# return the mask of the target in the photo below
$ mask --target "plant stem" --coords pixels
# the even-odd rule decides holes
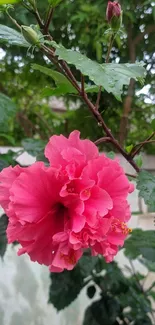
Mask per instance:
[[[110,43],[109,45],[107,54],[105,62],[108,63],[109,63],[110,55],[112,48],[115,38],[116,34],[112,34],[111,36]]]
[[[138,143],[140,144],[135,145],[130,154],[134,159],[135,155],[137,155],[145,144],[151,143],[155,142],[155,140],[150,140],[155,136],[155,132],[153,132],[145,141]]]
[[[101,87],[100,85],[98,94],[96,104],[95,106],[97,111],[99,108],[99,104],[101,96],[102,90],[102,85]]]
[[[44,25],[44,33],[47,34],[49,29],[49,28],[52,18],[54,10],[54,8],[50,8],[48,13],[47,18]]]

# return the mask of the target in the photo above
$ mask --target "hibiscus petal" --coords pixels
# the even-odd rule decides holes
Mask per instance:
[[[98,212],[100,216],[103,216],[107,214],[110,209],[112,209],[113,205],[113,204],[112,200],[110,196],[106,191],[102,189],[97,186],[94,186],[91,191],[91,196],[89,200],[85,201],[85,209],[92,207],[94,209]]]

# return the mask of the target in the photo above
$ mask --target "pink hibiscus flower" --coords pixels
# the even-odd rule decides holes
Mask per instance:
[[[128,193],[133,192],[133,187],[128,180],[118,162],[107,157],[103,154],[99,155],[97,147],[89,140],[80,140],[78,131],[73,131],[67,139],[64,135],[56,136],[52,136],[45,149],[45,155],[49,161],[49,167],[47,167],[41,162],[36,162],[31,166],[26,168],[22,168],[18,166],[5,168],[0,174],[0,203],[9,218],[9,222],[7,230],[8,242],[18,241],[22,247],[18,250],[18,255],[28,253],[32,261],[36,261],[49,266],[50,271],[60,272],[66,269],[70,270],[73,269],[85,249],[90,248],[93,255],[102,254],[107,262],[111,262],[118,251],[119,246],[123,246],[125,239],[130,231],[127,227],[126,223],[130,218],[130,212],[127,200]]]

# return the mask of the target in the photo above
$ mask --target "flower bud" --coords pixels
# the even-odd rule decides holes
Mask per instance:
[[[113,2],[109,1],[107,6],[106,17],[108,22],[111,26],[111,27],[114,31],[118,31],[121,26],[122,20],[122,13],[120,4],[116,1]]]
[[[39,36],[34,29],[28,26],[26,26],[22,25],[21,28],[22,29],[22,33],[27,42],[31,44],[32,45],[39,45],[40,42],[39,37]]]

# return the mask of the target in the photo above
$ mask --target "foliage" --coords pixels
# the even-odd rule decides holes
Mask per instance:
[[[75,65],[77,69],[81,71],[83,75],[89,76],[90,80],[94,82],[96,85],[101,86],[108,92],[113,94],[120,101],[121,97],[123,85],[128,85],[132,77],[136,80],[140,80],[143,82],[145,73],[145,69],[141,65],[135,64],[122,64],[124,65],[118,64],[99,64],[96,62],[89,59],[85,56],[75,51],[65,49],[62,45],[54,43],[56,42],[51,42],[51,45],[56,48],[56,55],[58,55],[60,61],[62,59],[71,64]]]
[[[141,171],[138,176],[138,179],[137,188],[140,192],[139,193],[140,196],[144,198],[146,204],[148,204],[155,212],[155,178],[153,175],[146,171]]]
[[[141,255],[145,258],[151,261],[155,262],[155,242],[154,238],[155,234],[155,231],[144,231],[140,229],[135,229],[129,239],[126,240],[125,245],[125,254],[132,259],[134,259]]]
[[[145,277],[129,268],[130,276],[126,277],[115,262],[108,264],[106,264],[100,256],[93,267],[93,271],[88,279],[87,274],[83,275],[80,262],[73,271],[67,272],[66,271],[60,274],[51,274],[52,283],[50,287],[49,298],[49,302],[53,303],[57,310],[60,310],[67,306],[71,301],[75,300],[80,291],[88,284],[87,294],[90,299],[94,298],[97,288],[100,293],[100,299],[95,301],[87,308],[84,319],[83,325],[98,325],[102,324],[109,325],[115,325],[122,321],[125,325],[125,321],[134,322],[133,324],[137,324],[141,322],[141,324],[153,324],[147,314],[151,311],[151,304],[149,298],[152,294],[151,290],[146,293],[141,284],[141,281],[145,279]],[[88,259],[83,258],[83,264],[86,268],[88,266]],[[129,307],[130,305],[130,311],[127,311]],[[91,257],[88,258],[91,262]]]
[[[8,223],[8,218],[4,213],[0,218],[0,256],[3,257],[5,253],[7,246],[6,230]]]

